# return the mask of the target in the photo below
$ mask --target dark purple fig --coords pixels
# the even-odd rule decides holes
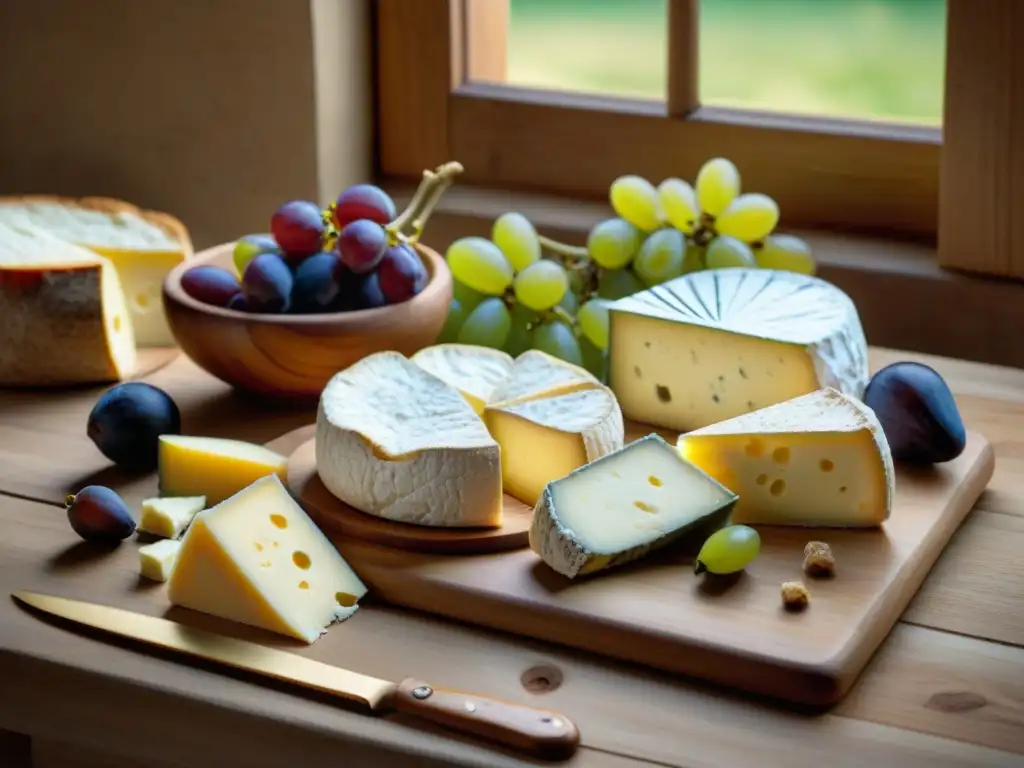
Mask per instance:
[[[895,460],[913,464],[932,464],[950,461],[961,454],[966,444],[966,431],[951,391],[942,377],[934,369],[924,364],[906,361],[891,364],[880,370],[870,379],[863,400],[875,413],[879,419]]]
[[[159,435],[180,433],[180,412],[174,400],[163,390],[143,382],[127,382],[112,387],[100,397],[88,417],[87,434],[104,456],[127,470],[139,472],[153,471],[157,468]]]
[[[69,522],[74,531],[83,539],[90,542],[109,543],[120,541],[132,535],[136,529],[136,523],[127,506],[118,494],[105,486],[91,485],[82,489],[76,494],[67,496],[65,506]]]

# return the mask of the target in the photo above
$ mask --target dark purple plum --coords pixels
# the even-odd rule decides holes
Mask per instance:
[[[361,219],[367,219],[381,225],[387,224],[396,218],[396,209],[393,201],[390,196],[377,186],[369,184],[357,184],[347,189],[339,195],[336,202],[333,216],[336,227],[339,231],[352,222]]]
[[[321,250],[326,227],[320,207],[311,201],[301,200],[293,200],[282,205],[273,215],[271,221],[271,229],[274,240],[289,257],[297,260],[315,253]]]
[[[235,297],[242,294],[242,288],[236,276],[228,270],[223,268],[209,265],[202,265],[189,268],[181,277],[181,287],[190,296],[198,301],[211,305],[221,307],[227,307]]]
[[[282,313],[288,311],[294,282],[293,273],[282,257],[272,253],[263,253],[255,257],[247,266],[242,278],[242,285],[247,308],[250,312],[265,313]]]
[[[99,543],[113,543],[126,539],[136,531],[136,523],[127,506],[118,494],[106,486],[90,485],[73,494],[66,497],[65,506],[69,522],[74,531],[84,540]]]
[[[880,370],[869,381],[863,400],[877,415],[895,460],[911,464],[932,464],[950,461],[961,454],[966,444],[966,431],[954,398],[947,384],[938,372],[925,364],[906,361],[891,364]]]
[[[381,289],[389,304],[396,304],[407,300],[418,294],[427,283],[428,273],[422,261],[413,249],[403,243],[387,249],[377,268]]]
[[[147,472],[155,470],[158,464],[159,435],[180,434],[181,421],[179,408],[169,394],[159,388],[144,382],[125,382],[112,387],[100,397],[90,412],[87,423],[87,435],[103,455],[124,469],[135,472]]]
[[[316,313],[330,311],[331,306],[336,300],[340,292],[345,268],[335,253],[322,252],[306,259],[295,269],[291,300],[291,312],[296,313]]]

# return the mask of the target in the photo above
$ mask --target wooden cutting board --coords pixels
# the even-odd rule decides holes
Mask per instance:
[[[966,450],[955,461],[925,469],[898,467],[893,515],[880,530],[800,529],[760,526],[762,553],[737,579],[717,579],[693,575],[693,557],[701,541],[665,549],[626,567],[571,581],[550,570],[529,548],[490,554],[458,555],[427,554],[389,548],[350,537],[334,536],[336,546],[370,587],[372,595],[386,602],[700,678],[761,695],[812,706],[828,706],[846,693],[903,611],[950,538],[987,485],[994,470],[994,453],[985,437],[970,431]],[[837,576],[826,580],[811,579],[802,573],[803,546],[811,539],[829,542],[836,558]],[[780,584],[800,579],[810,588],[810,605],[801,613],[789,613],[781,605]],[[309,426],[273,442],[278,450],[296,450],[314,434]],[[627,425],[627,442],[653,431],[641,425]],[[297,470],[289,485],[308,480],[309,466]]]

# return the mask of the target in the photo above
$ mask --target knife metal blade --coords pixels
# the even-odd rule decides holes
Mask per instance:
[[[411,677],[397,683],[337,667],[284,651],[194,628],[170,620],[103,605],[27,591],[17,591],[11,594],[18,601],[37,610],[98,630],[183,654],[343,698],[366,707],[372,712],[399,711],[545,759],[564,759],[572,755],[579,743],[579,733],[574,724],[559,713],[462,692],[438,688]]]

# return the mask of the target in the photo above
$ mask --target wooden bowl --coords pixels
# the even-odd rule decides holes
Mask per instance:
[[[171,271],[163,283],[164,308],[172,332],[181,350],[208,373],[239,389],[271,397],[318,398],[329,379],[338,371],[377,351],[394,350],[409,356],[435,342],[443,327],[452,295],[452,278],[444,258],[422,244],[416,247],[429,273],[428,283],[420,293],[406,302],[374,309],[334,313],[295,315],[254,314],[207,305],[186,294],[181,285],[182,274],[189,268],[203,264],[223,267],[233,271],[233,241],[200,252]]]

